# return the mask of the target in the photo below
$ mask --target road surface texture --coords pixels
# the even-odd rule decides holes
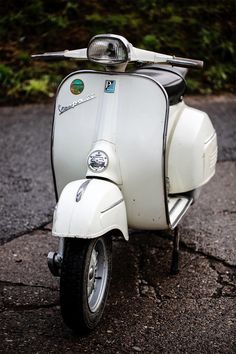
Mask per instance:
[[[0,186],[1,210],[0,231],[0,353],[180,353],[236,353],[236,132],[236,97],[228,95],[217,97],[193,97],[186,100],[189,104],[207,111],[211,117],[218,134],[219,156],[216,175],[203,189],[199,200],[190,210],[180,225],[181,239],[181,272],[176,277],[169,274],[172,245],[170,232],[155,232],[131,231],[129,243],[117,238],[113,243],[113,275],[108,302],[103,319],[98,328],[86,337],[76,337],[62,322],[59,304],[59,282],[48,271],[46,261],[48,250],[57,250],[57,241],[50,236],[50,222],[55,201],[50,170],[50,131],[53,109],[51,105],[29,105],[22,107],[6,107],[0,109],[0,163],[1,167]]]

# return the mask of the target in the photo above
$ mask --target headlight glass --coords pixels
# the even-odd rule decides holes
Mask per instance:
[[[114,38],[95,36],[89,44],[87,54],[89,60],[100,63],[113,65],[126,62],[128,59],[128,48],[122,40],[118,38]]]

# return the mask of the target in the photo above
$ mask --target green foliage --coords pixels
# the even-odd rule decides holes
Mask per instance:
[[[151,34],[147,34],[143,39],[143,48],[148,48],[150,50],[155,51],[159,51],[160,49],[161,44],[160,41],[155,35]]]
[[[235,92],[236,63],[235,56],[236,50],[235,45],[236,21],[235,23],[236,4],[235,0],[216,0],[212,2],[208,0],[199,0],[195,2],[187,0],[174,1],[154,0],[138,0],[131,2],[120,0],[87,1],[83,0],[13,0],[6,2],[2,1],[0,5],[0,82],[2,90],[0,92],[0,103],[29,100],[35,101],[52,95],[56,90],[56,86],[63,76],[76,69],[83,68],[85,64],[78,64],[74,62],[44,63],[30,61],[30,54],[39,52],[81,48],[86,46],[89,40],[93,35],[101,33],[116,33],[124,36],[137,47],[179,56],[201,59],[206,62],[205,71],[198,72],[191,71],[188,78],[189,92],[198,93],[228,91]]]
[[[3,86],[6,86],[11,82],[11,78],[13,74],[13,72],[11,68],[3,64],[0,64],[0,81]]]
[[[49,90],[49,86],[50,78],[48,75],[44,75],[39,79],[32,79],[25,81],[23,86],[22,89],[26,94],[27,95],[31,94],[33,95],[37,95],[40,93],[46,96],[52,97],[54,93],[50,93]]]

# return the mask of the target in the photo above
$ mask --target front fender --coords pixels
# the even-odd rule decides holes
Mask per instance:
[[[118,187],[112,182],[96,179],[85,179],[71,182],[65,186],[60,196],[60,198],[54,212],[52,233],[54,236],[65,237],[90,238],[98,237],[112,230],[120,230],[126,240],[128,240],[128,231],[126,209],[123,197]]]

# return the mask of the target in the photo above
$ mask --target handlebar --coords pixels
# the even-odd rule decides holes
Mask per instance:
[[[188,68],[198,69],[202,69],[204,65],[204,62],[199,60],[183,58],[179,57],[173,57],[173,59],[169,59],[167,60],[167,64],[169,64],[175,66],[183,67]]]
[[[50,61],[61,60],[67,59],[66,58],[64,54],[65,52],[63,51],[59,51],[61,52],[52,52],[40,54],[31,55],[32,60],[33,59],[40,60]]]
[[[146,63],[161,64],[168,64],[174,66],[178,66],[188,68],[198,69],[202,69],[203,67],[203,61],[198,60],[179,57],[176,57],[171,55],[167,55],[159,53],[149,51],[133,47],[132,46],[131,55],[131,61],[136,62]]]
[[[47,52],[47,53],[31,55],[31,57],[32,59],[49,61],[52,60],[62,60],[69,59],[84,60],[88,60],[87,55],[87,49],[85,48],[81,49],[73,50],[67,50],[55,52]]]
[[[203,69],[203,61],[185,58],[162,54],[149,51],[133,47],[134,46],[130,45],[130,56],[126,63],[131,62],[149,63],[158,64],[169,64],[173,66],[186,67],[184,68]],[[69,50],[54,52],[50,52],[42,54],[31,55],[33,59],[49,61],[52,60],[63,60],[67,59],[86,60],[90,60],[87,56],[87,47],[82,49],[73,50]]]

